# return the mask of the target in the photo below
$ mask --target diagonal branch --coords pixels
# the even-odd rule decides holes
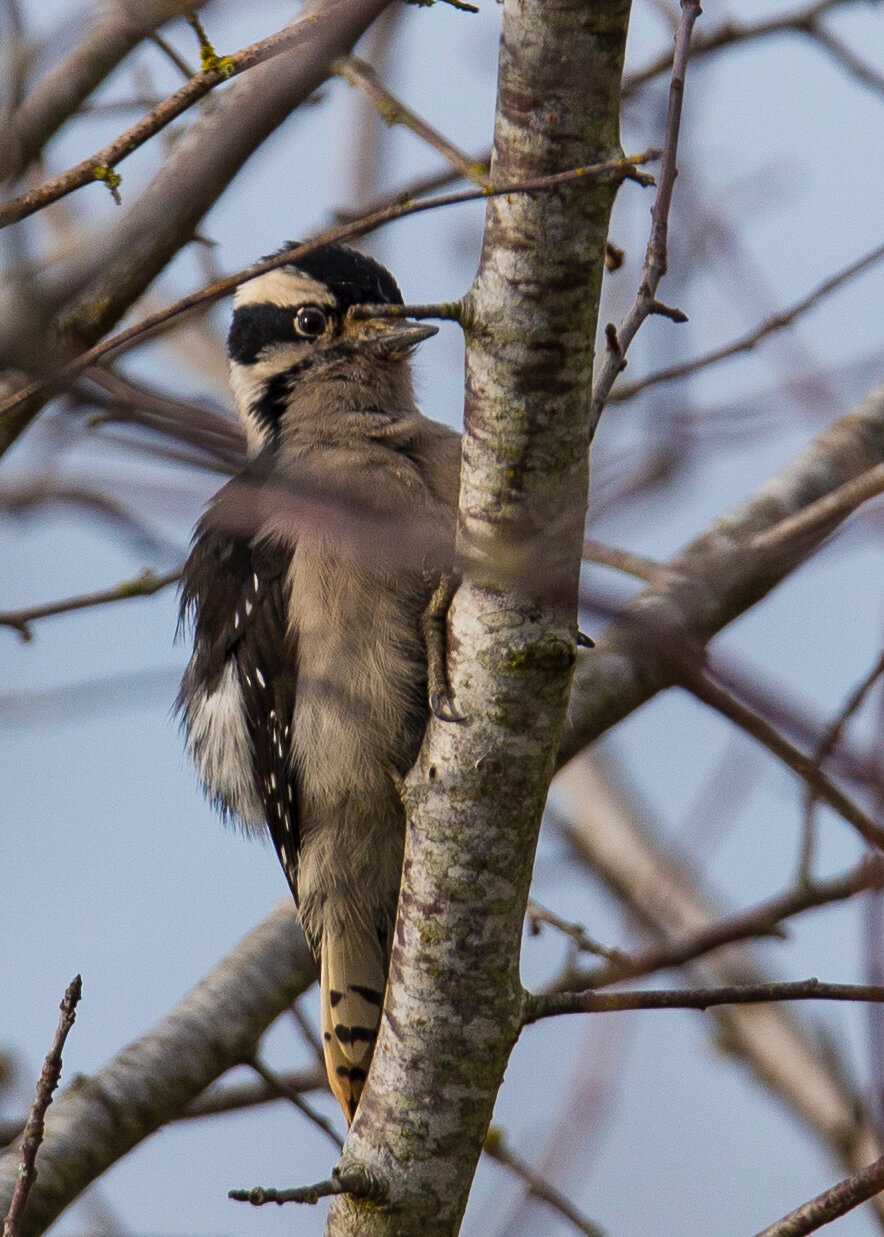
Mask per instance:
[[[491,188],[473,189],[420,200],[393,204],[353,222],[327,229],[309,241],[247,267],[146,317],[96,345],[60,369],[51,381],[39,380],[30,383],[0,405],[0,456],[17,439],[39,410],[39,401],[106,357],[120,354],[183,315],[228,295],[243,281],[303,257],[329,244],[354,239],[397,219],[450,205],[515,194],[542,194],[570,183],[581,186],[630,179],[642,184],[652,184],[652,178],[638,170],[640,165],[658,156],[655,150],[640,155],[623,157],[540,177],[499,182]]]
[[[297,41],[300,32],[290,27],[224,58],[220,67],[200,71],[127,130],[90,157],[29,191],[0,205],[0,229],[23,219],[81,187],[107,177],[106,173],[149,140],[222,83],[290,49]]]
[[[385,123],[391,126],[400,125],[408,129],[446,159],[461,176],[485,188],[490,185],[487,166],[469,157],[385,88],[373,68],[357,57],[351,55],[334,62],[332,66],[333,71],[350,85],[361,91],[377,110]]]
[[[822,771],[814,758],[803,753],[781,735],[777,729],[706,675],[699,673],[682,663],[682,683],[694,696],[726,717],[769,750],[798,775],[817,796],[852,825],[871,846],[884,850],[884,827],[875,821],[835,785]]]
[[[173,571],[159,575],[148,569],[138,575],[111,588],[56,602],[12,611],[0,612],[0,626],[7,626],[17,631],[26,642],[32,638],[31,626],[35,621],[48,617],[68,613],[137,597],[151,596],[179,580],[182,571],[179,567]]]
[[[0,180],[14,177],[21,173],[51,138],[138,44],[156,28],[187,11],[199,8],[206,0],[143,0],[136,6],[123,3],[97,4],[84,25],[84,33],[70,53],[35,86],[22,102],[8,126],[0,152]]]
[[[710,529],[669,562],[661,581],[640,593],[596,642],[596,648],[583,656],[576,670],[570,721],[559,752],[559,766],[657,692],[678,681],[670,651],[680,643],[705,644],[717,632],[764,597],[803,561],[848,513],[842,512],[795,544],[778,541],[774,550],[759,552],[753,539],[884,462],[884,387],[872,393],[860,406],[824,431],[796,459],[762,486],[755,496],[715,522]]]
[[[602,965],[564,974],[551,990],[556,991],[605,987],[609,984],[642,977],[659,971],[682,966],[728,945],[772,935],[785,935],[781,925],[787,920],[806,911],[846,900],[866,890],[884,888],[884,858],[875,856],[867,859],[842,876],[798,886],[747,910],[715,920],[694,932],[632,954],[621,953]]]
[[[822,1193],[758,1233],[755,1237],[806,1237],[884,1190],[884,1156],[877,1161]]]
[[[37,1086],[37,1093],[25,1125],[22,1138],[18,1176],[2,1229],[2,1237],[19,1237],[24,1209],[37,1175],[35,1162],[43,1140],[46,1114],[61,1076],[63,1048],[76,1016],[76,1009],[82,993],[82,978],[78,974],[68,987],[61,1004],[59,1022]]]
[[[210,1084],[229,1069],[252,1058],[263,1031],[314,981],[314,963],[297,923],[294,906],[286,903],[248,936],[200,982],[169,1015],[90,1078],[80,1078],[58,1097],[47,1119],[40,1174],[32,1190],[20,1237],[37,1237],[92,1182],[136,1145],[175,1117]],[[0,1156],[0,1214],[8,1207],[18,1176],[18,1156],[12,1148]]]
[[[855,277],[866,271],[884,258],[884,245],[880,245],[828,278],[794,304],[769,317],[757,327],[728,344],[720,346],[693,360],[664,368],[633,382],[621,384],[611,398],[616,401],[624,401],[653,386],[687,377],[734,357],[751,351],[767,337],[790,326],[801,316],[815,307],[819,302]]]

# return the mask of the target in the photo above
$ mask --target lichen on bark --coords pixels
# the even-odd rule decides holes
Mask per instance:
[[[569,186],[545,195],[512,195],[489,201],[479,274],[467,298],[467,375],[459,543],[464,579],[449,616],[449,671],[464,724],[432,722],[420,759],[405,785],[408,826],[403,882],[383,1025],[367,1087],[342,1157],[363,1163],[386,1182],[389,1202],[380,1207],[341,1197],[332,1202],[327,1233],[436,1237],[457,1232],[506,1063],[518,1036],[522,998],[518,955],[538,830],[562,725],[575,654],[577,590],[588,489],[588,410],[594,340],[609,215],[617,183]],[[492,180],[535,177],[619,157],[619,92],[629,8],[627,1],[507,0],[503,16]]]

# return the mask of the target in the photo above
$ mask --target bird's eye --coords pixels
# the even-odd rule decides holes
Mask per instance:
[[[310,339],[314,339],[321,335],[327,326],[327,315],[318,305],[307,305],[300,308],[295,317],[295,329],[300,335]]]

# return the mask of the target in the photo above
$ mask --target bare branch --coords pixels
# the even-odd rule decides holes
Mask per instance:
[[[626,957],[620,950],[609,948],[589,936],[582,925],[568,922],[533,900],[529,900],[526,915],[533,933],[539,933],[542,924],[548,924],[570,939],[577,950],[605,958],[614,963],[622,962]]]
[[[842,876],[798,886],[745,911],[718,919],[697,931],[634,954],[621,953],[604,966],[568,972],[549,991],[598,988],[676,967],[705,956],[713,951],[742,941],[773,936],[785,937],[782,922],[803,912],[846,900],[865,890],[884,888],[884,858],[875,854]]]
[[[658,582],[666,570],[661,564],[636,553],[609,546],[594,540],[587,539],[584,544],[583,557],[584,561],[600,564],[650,583]]]
[[[815,761],[788,742],[773,726],[709,677],[691,670],[687,664],[683,663],[683,685],[700,700],[722,714],[763,745],[807,783],[818,796],[854,827],[869,844],[884,851],[884,827],[876,822],[836,786],[820,769]]]
[[[733,47],[748,42],[765,39],[781,34],[814,34],[820,18],[830,11],[856,2],[856,0],[816,0],[816,2],[799,11],[792,11],[782,16],[762,20],[752,23],[744,23],[728,18],[718,26],[700,33],[692,42],[691,57],[695,61],[719,50]],[[627,75],[624,80],[624,97],[631,97],[642,85],[672,70],[673,54],[668,49],[642,69]]]
[[[282,1189],[256,1187],[249,1190],[231,1190],[227,1196],[235,1201],[246,1201],[257,1207],[273,1202],[281,1205],[288,1202],[303,1203],[315,1205],[320,1198],[346,1194],[352,1197],[364,1199],[376,1204],[386,1201],[386,1189],[384,1183],[365,1166],[352,1163],[341,1164],[333,1173],[331,1178],[312,1186]]]
[[[483,1148],[489,1157],[515,1174],[526,1186],[528,1195],[545,1203],[562,1216],[579,1232],[589,1237],[603,1237],[602,1230],[578,1210],[566,1196],[538,1173],[507,1144],[503,1131],[497,1127],[490,1127]]]
[[[68,987],[60,1006],[60,1019],[38,1083],[36,1095],[25,1126],[21,1144],[18,1176],[3,1226],[2,1237],[19,1237],[23,1213],[32,1187],[37,1177],[35,1162],[43,1140],[45,1116],[59,1082],[62,1068],[62,1053],[67,1036],[75,1021],[76,1009],[82,994],[82,980],[78,974]]]
[[[884,986],[825,983],[812,978],[804,981],[727,986],[723,987],[680,990],[642,990],[633,992],[599,993],[593,990],[539,995],[526,993],[522,1025],[529,1025],[544,1018],[574,1013],[595,1013],[643,1010],[688,1009],[705,1010],[719,1005],[750,1004],[784,1001],[821,1000],[884,1003]]]
[[[284,1078],[271,1070],[258,1056],[248,1062],[252,1069],[260,1076],[267,1086],[279,1096],[286,1099],[312,1123],[318,1128],[340,1149],[342,1145],[342,1141],[332,1124],[303,1099],[298,1088],[289,1086]]]
[[[803,509],[754,537],[750,547],[760,553],[783,551],[790,554],[808,538],[817,543],[828,528],[832,530],[863,503],[884,493],[884,464],[880,464],[823,496]]]
[[[576,668],[570,720],[559,754],[560,765],[658,691],[677,680],[677,672],[665,650],[674,648],[673,640],[704,643],[728,623],[754,605],[811,553],[823,533],[808,537],[808,544],[769,554],[751,548],[752,539],[884,461],[884,388],[872,393],[859,407],[826,429],[793,462],[763,485],[754,497],[724,515],[669,563],[664,580],[646,589],[628,605]]]
[[[693,360],[661,369],[635,382],[621,384],[611,398],[616,401],[624,401],[655,385],[687,377],[728,359],[751,351],[768,336],[789,326],[834,291],[884,258],[884,245],[880,245],[824,281],[804,297],[789,307],[768,318],[757,327],[728,344],[715,349]]]
[[[836,62],[851,75],[880,94],[884,95],[884,76],[860,58],[841,40],[818,22],[813,25],[810,32],[813,39],[829,52]]]
[[[602,880],[644,937],[664,948],[669,938],[687,938],[722,919],[717,900],[696,874],[691,856],[671,841],[662,846],[654,819],[648,817],[626,787],[618,786],[598,753],[585,753],[561,772],[556,782],[557,798],[567,816],[555,819],[573,849],[574,858],[586,865],[594,880]],[[836,1156],[849,1173],[857,1171],[881,1153],[877,1131],[856,1088],[827,1043],[824,1047],[788,1005],[769,1004],[717,1007],[709,1013],[710,1030],[727,1045],[728,1054],[748,1068],[757,1082],[811,1130],[827,1153]],[[770,982],[753,951],[740,944],[711,954],[693,963],[699,982],[709,986]]]
[[[666,131],[656,196],[652,209],[652,225],[640,284],[634,304],[618,329],[609,324],[607,349],[594,382],[589,415],[590,437],[594,433],[617,376],[625,368],[627,351],[642,323],[652,314],[664,310],[657,299],[657,290],[667,268],[668,220],[677,171],[676,164],[683,95],[693,27],[702,10],[698,0],[681,0],[681,18],[676,35],[666,123]],[[677,317],[667,309],[666,315],[683,322],[684,315]]]
[[[127,130],[89,158],[22,195],[0,205],[0,229],[25,218],[47,205],[100,178],[99,173],[116,168],[118,164],[219,85],[257,65],[291,49],[302,35],[295,25],[249,46],[219,62],[220,67],[204,68]]]
[[[861,708],[873,686],[884,673],[884,651],[876,662],[850,693],[838,713],[822,736],[814,756],[815,765],[821,770],[839,743],[844,730],[851,717]],[[813,787],[808,786],[805,803],[804,837],[798,877],[799,884],[810,883],[815,836],[815,807],[818,797]]]
[[[573,631],[587,492],[588,441],[585,396],[592,368],[585,340],[594,338],[609,216],[617,185],[610,179],[584,194],[575,187],[537,199],[521,192],[495,196],[488,205],[480,271],[466,299],[467,391],[458,547],[469,565],[448,616],[449,681],[468,727],[431,720],[421,754],[405,783],[406,851],[385,1008],[372,1068],[344,1149],[388,1179],[390,1204],[384,1210],[334,1199],[329,1209],[328,1237],[442,1237],[457,1230],[519,1017],[518,957],[536,838],[550,767],[549,747],[560,731],[573,657]],[[555,21],[543,0],[504,5],[492,183],[555,175],[579,162],[616,160],[619,153],[619,95],[629,0],[593,5],[567,0],[555,6]],[[439,862],[456,844],[458,863]]]
[[[805,1237],[878,1194],[884,1187],[884,1156],[871,1165],[820,1194],[759,1233],[755,1237]]]
[[[32,161],[47,142],[129,53],[154,29],[189,9],[197,8],[205,0],[145,0],[137,6],[96,4],[81,38],[66,58],[33,88],[17,110],[6,133],[0,159],[0,180],[16,176]]]
[[[182,570],[178,568],[173,571],[159,575],[148,569],[138,575],[111,588],[56,602],[13,611],[0,612],[0,625],[14,628],[26,642],[32,639],[31,624],[44,618],[138,597],[151,596],[179,580]]]
[[[20,1237],[36,1237],[96,1178],[145,1138],[171,1120],[227,1070],[250,1059],[263,1032],[315,978],[315,965],[296,921],[295,907],[289,901],[278,909],[209,974],[169,1015],[90,1078],[82,1078],[60,1093],[46,1121],[47,1138],[41,1153],[41,1173],[32,1189]],[[8,1207],[18,1176],[18,1158],[10,1149],[0,1156],[0,1213]]]
[[[372,66],[351,54],[334,62],[331,67],[335,73],[365,95],[375,107],[386,124],[393,126],[400,125],[408,129],[440,154],[465,178],[483,187],[489,187],[488,166],[472,159],[463,152],[384,87]]]

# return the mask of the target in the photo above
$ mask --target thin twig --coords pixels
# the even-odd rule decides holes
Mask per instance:
[[[753,350],[766,337],[793,324],[796,319],[814,307],[828,295],[884,258],[884,245],[880,245],[873,250],[824,281],[799,301],[766,319],[757,327],[728,344],[712,350],[693,360],[660,369],[635,382],[621,384],[611,398],[615,401],[627,400],[649,387],[687,377],[728,359]]]
[[[718,26],[699,34],[693,42],[691,52],[694,61],[718,50],[779,34],[813,34],[819,18],[832,9],[856,2],[856,0],[819,0],[805,9],[754,23],[741,23],[728,18]],[[642,69],[624,76],[623,97],[630,97],[644,84],[670,71],[673,63],[673,54],[667,49]]]
[[[677,990],[645,990],[629,992],[600,993],[593,990],[576,992],[541,994],[525,993],[522,1025],[529,1025],[544,1018],[576,1013],[594,1013],[648,1010],[689,1009],[703,1010],[720,1005],[765,1003],[786,1001],[815,1000],[858,1002],[884,1002],[884,986],[827,983],[811,978],[806,980],[782,983],[769,983]]]
[[[284,1077],[276,1074],[256,1056],[247,1063],[264,1081],[268,1086],[275,1089],[279,1095],[287,1099],[340,1149],[343,1142],[332,1124],[306,1101],[296,1089],[289,1088]]]
[[[266,272],[292,263],[328,245],[360,237],[394,220],[443,207],[514,193],[542,193],[566,184],[590,183],[610,177],[629,179],[643,185],[653,184],[653,178],[639,170],[640,166],[658,157],[658,151],[650,150],[641,154],[533,179],[509,182],[487,188],[466,190],[416,201],[393,204],[356,221],[327,229],[309,241],[252,265],[183,298],[110,337],[61,368],[51,383],[46,380],[33,381],[0,405],[0,420],[32,400],[61,385],[110,354],[120,354],[188,312],[214,302],[231,293],[241,283]]]
[[[371,66],[357,57],[351,55],[332,61],[331,70],[353,87],[361,91],[373,105],[388,126],[404,126],[444,157],[462,176],[480,186],[486,187],[490,185],[487,163],[483,164],[472,159],[386,89]]]
[[[884,94],[884,76],[862,60],[844,43],[819,23],[815,23],[810,33],[812,38],[830,53],[833,58],[851,75],[880,94]]]
[[[236,1201],[251,1202],[255,1207],[271,1203],[282,1204],[288,1202],[315,1204],[319,1198],[345,1194],[379,1203],[385,1202],[388,1192],[387,1185],[367,1166],[350,1162],[342,1165],[335,1169],[331,1178],[311,1186],[280,1190],[273,1188],[256,1187],[250,1190],[231,1190],[227,1196]]]
[[[578,1210],[564,1194],[541,1176],[507,1144],[503,1131],[496,1127],[491,1127],[485,1139],[484,1150],[489,1157],[515,1174],[525,1184],[528,1195],[544,1202],[570,1222],[577,1231],[589,1237],[603,1237],[602,1230]]]
[[[291,1100],[291,1095],[327,1089],[325,1070],[315,1069],[276,1075],[272,1084],[266,1081],[227,1085],[211,1088],[192,1101],[174,1117],[173,1121],[182,1121],[232,1113],[284,1099]]]
[[[364,209],[355,212],[342,207],[335,209],[331,215],[336,223],[354,222],[368,212],[375,212],[394,204],[415,199],[444,189],[463,178],[461,173],[453,168],[448,167],[437,173],[416,178],[367,204]],[[490,151],[485,151],[471,158],[470,162],[487,166],[490,159]]]
[[[154,31],[148,37],[180,72],[186,81],[195,76],[194,71],[177,51],[158,31]]]
[[[818,796],[854,827],[869,844],[884,851],[884,827],[878,824],[832,782],[819,768],[812,757],[807,756],[782,736],[777,729],[709,677],[692,669],[685,663],[682,685],[698,699],[722,714],[763,745],[809,785]]]
[[[606,331],[608,345],[593,387],[589,418],[591,438],[594,433],[616,379],[625,367],[627,351],[642,323],[654,313],[685,321],[684,315],[661,304],[657,299],[657,290],[667,268],[668,220],[677,170],[676,160],[685,80],[693,27],[701,12],[700,0],[682,0],[681,17],[676,35],[669,95],[665,137],[656,195],[652,210],[652,224],[640,285],[632,307],[617,329],[610,323]]]
[[[588,539],[584,542],[583,561],[602,565],[652,584],[659,583],[666,570],[660,563],[634,552],[612,547],[594,540]]]
[[[179,580],[181,575],[181,567],[159,576],[149,569],[138,575],[111,588],[68,599],[14,611],[0,612],[0,625],[15,629],[26,642],[32,638],[31,624],[40,619],[137,597],[151,596]]]
[[[348,317],[355,320],[364,320],[376,318],[385,318],[398,319],[403,318],[447,320],[463,324],[464,302],[460,301],[408,305],[374,304],[355,306],[348,310]]]
[[[278,1077],[286,1089],[285,1094],[277,1087],[259,1080],[236,1084],[214,1086],[210,1088],[172,1116],[170,1122],[183,1122],[228,1114],[289,1099],[289,1092],[303,1093],[327,1089],[326,1073],[324,1068],[287,1073]],[[23,1118],[0,1121],[0,1147],[7,1145],[20,1135],[25,1125]]]
[[[292,1006],[290,1011],[293,1018],[311,1049],[318,1063],[324,1067],[324,1054],[322,1045],[312,1025],[301,1007],[300,1003],[296,1001]]]
[[[21,1158],[18,1178],[3,1226],[2,1237],[18,1237],[23,1213],[32,1186],[37,1176],[35,1161],[43,1139],[45,1115],[59,1082],[62,1068],[62,1054],[67,1036],[75,1020],[77,1006],[82,994],[82,980],[78,974],[68,987],[60,1006],[60,1018],[50,1050],[46,1057],[33,1104],[26,1123],[21,1145]]]
[[[284,30],[257,42],[219,61],[216,67],[201,70],[127,130],[89,158],[22,195],[0,205],[0,229],[23,219],[81,187],[96,180],[96,172],[102,169],[112,169],[220,84],[241,73],[288,50],[303,36],[303,29],[298,27]]]
[[[814,762],[821,770],[839,743],[847,723],[862,706],[873,686],[884,673],[884,652],[882,652],[876,662],[850,693],[838,713],[824,732],[814,755]],[[810,884],[815,840],[815,807],[818,797],[813,788],[808,786],[805,801],[804,831],[801,856],[797,880],[798,886]]]
[[[756,1237],[801,1237],[814,1232],[876,1195],[884,1188],[884,1156],[872,1164],[815,1197],[756,1235]]]
[[[809,910],[844,901],[865,890],[884,888],[884,858],[874,854],[843,875],[823,881],[799,885],[750,909],[720,919],[694,932],[631,955],[622,953],[606,965],[567,972],[548,991],[598,988],[681,966],[720,948],[746,940],[775,935],[784,936],[783,921]]]
[[[622,951],[605,946],[588,935],[584,927],[580,924],[568,922],[533,900],[528,901],[526,912],[532,930],[536,935],[540,930],[540,925],[545,923],[553,927],[570,939],[578,950],[604,958],[615,964],[626,958]]]

